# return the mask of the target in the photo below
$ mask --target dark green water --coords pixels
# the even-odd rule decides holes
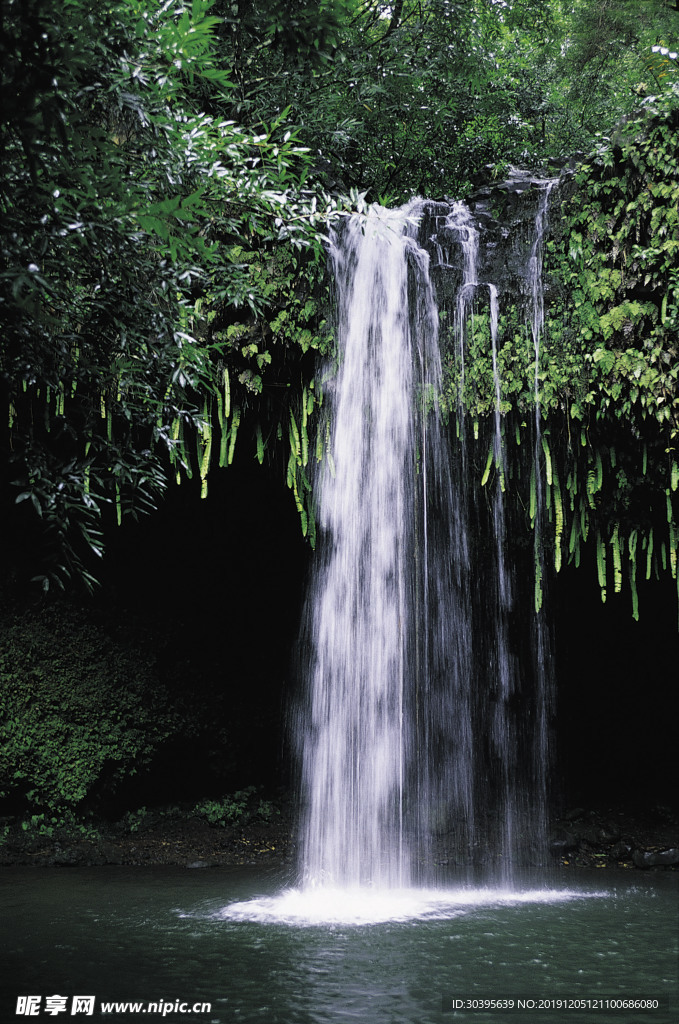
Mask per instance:
[[[451,898],[445,916],[355,926],[233,920],[223,915],[230,902],[275,894],[282,887],[281,877],[253,869],[209,870],[90,869],[5,869],[0,877],[1,948],[0,1021],[37,1019],[16,1012],[18,996],[41,995],[39,1020],[88,1020],[86,1012],[72,1013],[73,995],[96,996],[92,1018],[114,1021],[199,1021],[205,1024],[317,1024],[349,1022],[360,1024],[482,1024],[610,1021],[619,1024],[677,1024],[679,874],[610,873],[560,874],[553,896],[507,900],[486,892],[479,901],[463,893]],[[657,997],[661,1007],[650,1012],[528,1008],[442,1012],[444,998],[587,999]],[[111,1013],[102,1018],[102,1001],[164,1003],[166,1012]],[[45,1014],[45,996],[67,996],[64,1012]],[[210,1012],[175,1012],[176,1004],[211,1003]]]

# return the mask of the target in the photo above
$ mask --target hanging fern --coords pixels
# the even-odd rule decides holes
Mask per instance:
[[[555,526],[554,543],[555,558],[554,561],[556,573],[560,571],[562,555],[561,548],[561,544],[564,527],[564,512],[558,475],[555,467],[553,467],[552,474],[553,495],[554,503],[554,522]]]
[[[620,544],[619,528],[619,524],[615,523],[610,543],[612,551],[613,561],[614,589],[615,593],[619,593],[622,588],[622,556]]]
[[[597,530],[596,539],[597,565],[598,580],[601,593],[602,602],[606,602],[606,586],[607,582],[606,573],[606,552],[604,543],[599,532]]]
[[[256,429],[256,456],[260,466],[263,462],[265,445],[263,439],[261,423],[258,421]]]
[[[241,410],[237,405],[233,410],[230,427],[229,435],[227,458],[227,465],[231,465],[234,457],[236,441],[241,417]]]
[[[633,530],[630,535],[628,542],[629,560],[629,577],[632,605],[632,614],[635,621],[639,621],[639,608],[637,586],[637,567],[636,556],[637,540],[638,530]]]
[[[490,443],[485,469],[481,479],[481,486],[484,487],[487,483],[494,460],[494,446],[492,442]]]

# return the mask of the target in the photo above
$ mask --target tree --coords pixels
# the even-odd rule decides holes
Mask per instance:
[[[246,306],[257,316],[267,304],[269,282],[254,270],[242,250],[274,243],[309,249],[322,260],[321,229],[329,210],[302,192],[310,159],[281,115],[252,132],[220,114],[234,87],[216,58],[214,30],[219,23],[206,0],[194,0],[190,11],[180,2],[108,2],[69,0],[57,6],[11,0],[4,5],[0,49],[4,73],[1,136],[5,167],[0,188],[0,323],[0,360],[7,431],[7,468],[20,508],[29,508],[49,542],[34,569],[44,588],[76,577],[94,583],[90,555],[103,553],[102,514],[115,507],[117,519],[154,509],[166,485],[169,467],[191,473],[191,459],[181,437],[198,442],[197,472],[205,485],[212,444],[212,405],[218,406],[223,445],[232,455],[238,422],[229,394],[230,345],[209,331],[208,320],[225,307]],[[253,362],[266,363],[255,347]]]
[[[470,4],[449,0],[407,0],[393,5],[374,0],[354,0],[344,6],[344,17],[335,33],[333,52],[314,62],[290,60],[286,47],[271,40],[254,45],[251,26],[239,24],[224,42],[232,78],[238,82],[238,116],[255,121],[288,107],[328,188],[367,190],[370,197],[397,200],[416,193],[437,196],[454,189],[460,195],[488,163],[503,167],[507,161],[538,149],[542,122],[537,95],[541,83],[534,73],[557,44],[547,30],[556,23],[550,3],[530,4],[532,29],[527,30],[528,7],[509,7],[481,0]]]
[[[589,147],[596,132],[633,112],[640,93],[655,93],[662,85],[667,72],[653,50],[654,46],[679,42],[679,10],[675,3],[664,0],[577,0],[565,6],[566,17],[562,56],[559,61],[559,69],[563,79],[563,109],[560,128],[572,149]]]

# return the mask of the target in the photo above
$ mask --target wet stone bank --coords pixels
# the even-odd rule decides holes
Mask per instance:
[[[130,834],[115,826],[104,827],[96,839],[64,834],[51,837],[31,837],[12,827],[0,851],[0,866],[70,867],[123,866],[180,866],[192,869],[270,863],[293,864],[295,852],[294,825],[288,816],[282,815],[273,822],[215,828],[195,820],[169,820],[153,813],[137,832]],[[668,808],[658,807],[644,811],[572,808],[551,823],[547,864],[553,868],[567,870],[574,867],[623,868],[634,870],[679,871],[679,816]],[[456,866],[445,834],[437,837],[433,856],[439,865]]]

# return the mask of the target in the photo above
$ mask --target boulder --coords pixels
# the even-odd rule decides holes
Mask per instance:
[[[563,832],[552,839],[549,845],[550,852],[553,856],[560,857],[578,848],[579,843],[576,837],[567,832]]]
[[[644,869],[660,866],[671,866],[679,863],[679,848],[671,848],[658,851],[652,851],[637,849],[633,850],[632,859],[635,866]]]

